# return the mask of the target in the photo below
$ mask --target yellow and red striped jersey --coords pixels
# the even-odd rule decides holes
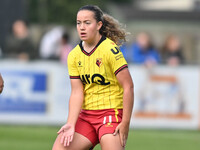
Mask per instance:
[[[89,110],[112,109],[119,109],[123,108],[123,89],[117,80],[116,75],[123,69],[128,67],[127,63],[122,53],[117,45],[113,41],[103,36],[99,42],[93,50],[89,54],[83,49],[82,42],[73,49],[68,56],[68,70],[70,79],[80,79],[84,85],[84,101],[81,109]]]

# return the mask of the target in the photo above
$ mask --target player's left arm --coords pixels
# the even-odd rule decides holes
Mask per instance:
[[[123,112],[122,121],[118,126],[115,131],[114,135],[117,135],[115,134],[119,133],[121,145],[124,147],[126,145],[126,141],[128,137],[129,126],[132,113],[133,106],[134,102],[134,87],[132,79],[129,71],[128,68],[125,68],[119,72],[116,76],[118,81],[121,85],[124,91],[123,96]]]

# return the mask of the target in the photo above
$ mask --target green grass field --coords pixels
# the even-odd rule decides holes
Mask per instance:
[[[200,131],[195,131],[173,130],[131,130],[129,136],[128,142],[127,143],[126,150],[200,150]],[[29,126],[8,126],[2,125],[4,126],[0,126],[0,150],[51,150],[52,145],[56,137],[56,133],[59,127],[52,127],[40,126],[42,127],[36,126],[37,127]],[[100,150],[99,144],[94,150]]]

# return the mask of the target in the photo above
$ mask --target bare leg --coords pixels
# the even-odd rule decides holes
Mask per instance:
[[[118,133],[115,137],[113,134],[106,134],[102,136],[100,141],[101,149],[104,150],[124,150],[124,146],[123,148],[121,144],[120,145],[120,140],[119,135]]]
[[[53,146],[52,150],[89,150],[92,146],[92,144],[89,139],[88,139],[82,135],[78,133],[75,132],[73,140],[70,144],[69,146],[64,147],[64,145],[60,143],[61,139],[62,133],[58,135],[56,140]]]

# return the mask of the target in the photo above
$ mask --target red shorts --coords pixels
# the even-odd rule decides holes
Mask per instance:
[[[92,143],[93,145],[93,147],[97,144],[98,144],[101,138],[104,134],[110,134],[114,133],[115,129],[121,121],[122,119],[122,109],[105,109],[103,110],[81,110],[80,114],[75,127],[75,132],[76,132],[84,136],[89,139]]]

